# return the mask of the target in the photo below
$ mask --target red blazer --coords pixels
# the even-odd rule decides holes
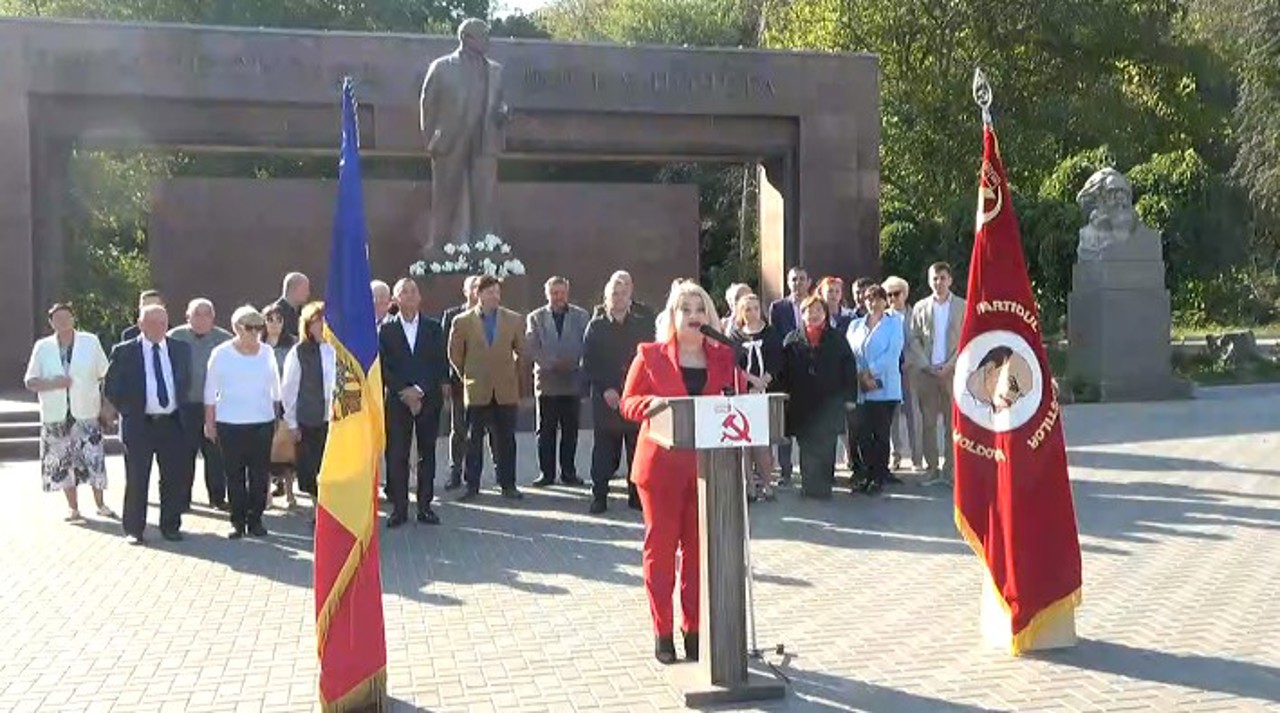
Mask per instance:
[[[696,477],[696,453],[690,449],[665,449],[648,438],[649,422],[646,415],[653,397],[682,397],[691,395],[686,390],[678,359],[679,347],[675,340],[664,343],[641,343],[627,375],[620,405],[621,415],[627,420],[641,423],[633,467],[632,482],[641,487],[653,477]],[[745,376],[737,367],[735,355],[731,348],[708,339],[704,341],[707,365],[707,382],[701,395],[717,395],[734,386],[734,379],[742,393],[746,392]]]

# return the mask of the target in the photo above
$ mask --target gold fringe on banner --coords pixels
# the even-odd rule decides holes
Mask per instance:
[[[322,713],[382,713],[389,709],[388,703],[386,670],[385,666],[364,682],[356,686],[346,694],[334,701],[324,701],[321,695],[321,708]]]
[[[1075,591],[1055,601],[1039,611],[1021,631],[1015,633],[1011,632],[1010,645],[1010,653],[1015,656],[1033,648],[1037,637],[1044,629],[1064,616],[1070,615],[1083,602],[1082,589],[1078,588]],[[982,563],[982,569],[989,580],[993,591],[999,595],[1002,591],[995,581],[986,562],[985,553],[980,540],[967,522],[959,508],[954,509],[954,520],[958,530]],[[1002,595],[997,597],[1007,616],[1013,616],[1010,608]]]

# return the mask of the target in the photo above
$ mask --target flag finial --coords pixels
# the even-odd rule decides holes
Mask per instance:
[[[989,125],[992,123],[990,108],[992,102],[993,94],[991,87],[984,73],[980,67],[976,67],[974,75],[972,87],[973,97],[975,101],[981,109],[984,124]]]

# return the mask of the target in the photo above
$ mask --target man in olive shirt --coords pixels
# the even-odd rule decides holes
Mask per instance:
[[[187,393],[180,395],[181,422],[188,440],[187,456],[183,463],[183,511],[189,511],[194,481],[196,455],[201,454],[204,460],[204,473],[209,505],[220,510],[228,510],[225,474],[219,448],[216,443],[206,438],[203,431],[204,419],[204,391],[209,358],[213,348],[233,338],[231,333],[214,325],[216,315],[213,304],[206,298],[195,298],[189,303],[187,311],[187,324],[169,330],[168,338],[189,344],[191,348],[191,378]]]

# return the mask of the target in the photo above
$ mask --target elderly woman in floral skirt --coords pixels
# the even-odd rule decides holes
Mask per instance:
[[[70,305],[59,303],[50,308],[47,315],[54,333],[35,342],[24,378],[25,387],[38,395],[41,417],[40,453],[43,488],[46,492],[60,491],[65,495],[69,510],[67,522],[82,521],[78,505],[78,485],[87,484],[92,488],[98,516],[110,518],[117,517],[104,503],[104,493],[107,483],[103,438],[101,382],[107,371],[108,360],[98,338],[93,334],[76,330],[74,313]]]

